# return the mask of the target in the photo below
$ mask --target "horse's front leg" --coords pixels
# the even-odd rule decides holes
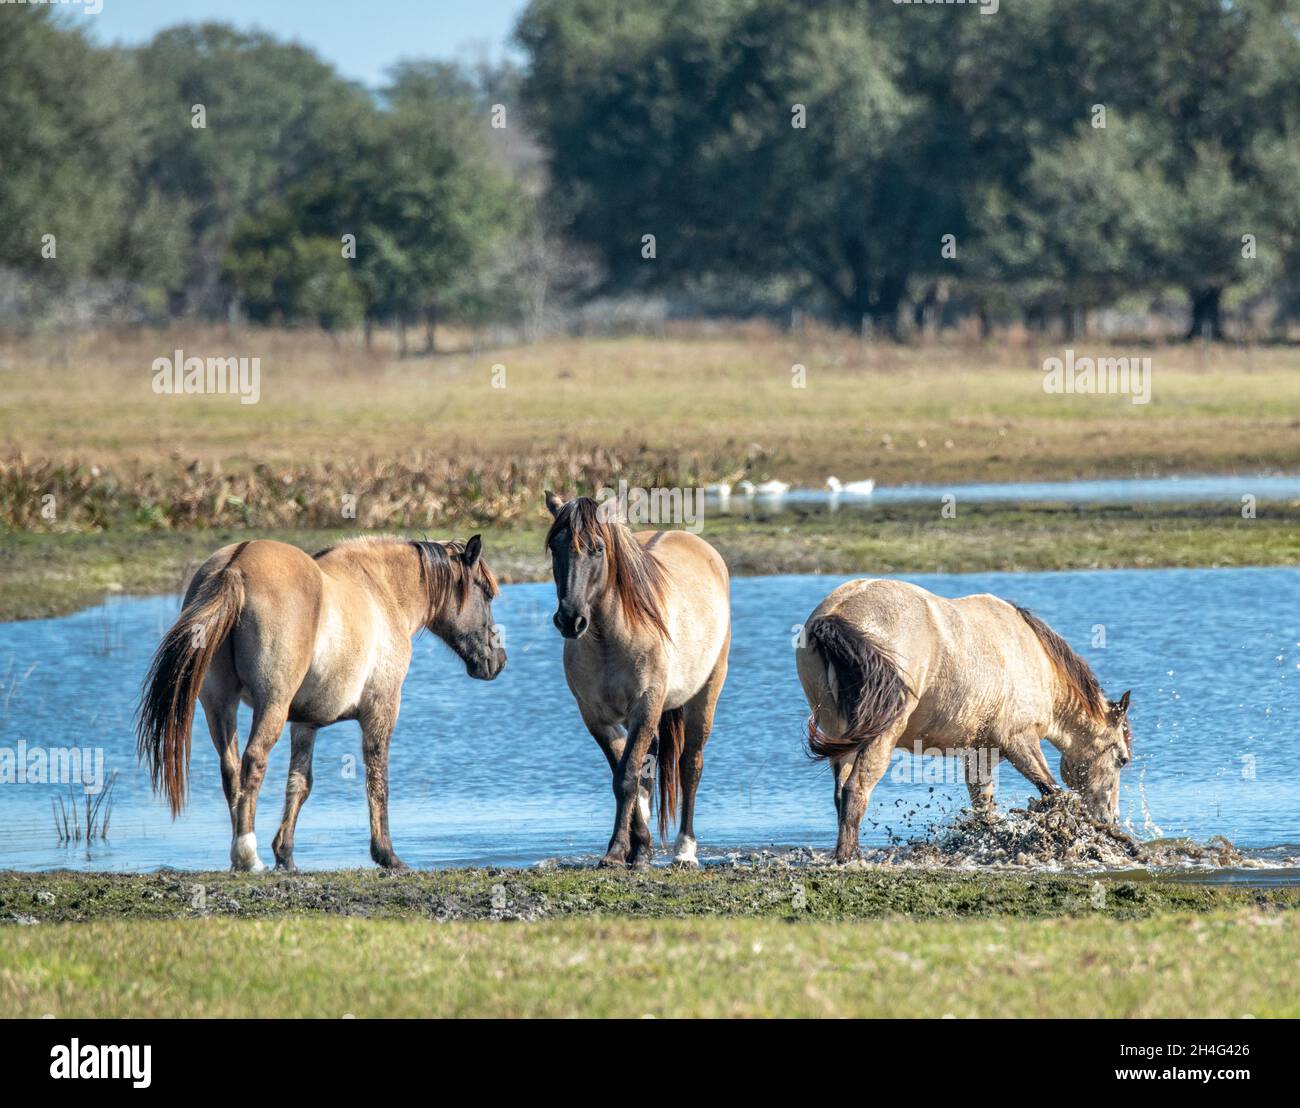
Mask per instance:
[[[617,780],[626,741],[620,726],[603,724],[598,718],[591,715],[580,705],[585,723],[607,759],[613,780]],[[643,781],[640,797],[633,811],[631,838],[635,843],[649,837],[649,792]]]
[[[1001,752],[1013,766],[1035,786],[1043,796],[1048,796],[1060,791],[1041,749],[1041,742],[1036,735],[1027,734],[1014,737],[1000,745]]]
[[[389,829],[388,806],[388,762],[391,737],[396,724],[399,704],[395,695],[390,701],[371,706],[361,716],[363,761],[365,768],[371,839],[370,852],[374,862],[384,868],[397,871],[408,868],[393,851]]]
[[[635,818],[641,799],[641,780],[646,758],[656,737],[662,709],[662,695],[647,695],[638,702],[629,717],[627,739],[613,778],[616,807],[614,830],[602,864],[609,866],[620,866],[628,863],[648,865],[653,854],[653,844],[647,821],[642,812],[640,820]]]

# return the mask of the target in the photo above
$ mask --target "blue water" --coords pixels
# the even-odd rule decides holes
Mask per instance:
[[[990,591],[1035,608],[1091,661],[1110,694],[1133,688],[1134,763],[1124,774],[1121,816],[1141,835],[1225,835],[1241,845],[1264,848],[1300,842],[1300,571],[1290,569],[1214,569],[909,576],[944,596]],[[549,622],[555,600],[550,584],[506,586],[495,611],[508,636],[509,667],[495,683],[470,681],[449,651],[428,635],[417,641],[391,757],[391,828],[396,849],[411,865],[527,864],[551,857],[587,857],[604,850],[613,814],[606,762],[584,729],[563,679],[560,638]],[[108,771],[118,771],[108,844],[60,847],[54,833],[50,799],[68,786],[0,784],[0,868],[38,869],[62,866],[124,870],[226,867],[230,829],[214,754],[201,714],[195,728],[191,803],[174,824],[136,764],[131,723],[136,691],[158,638],[179,610],[176,597],[119,600],[63,619],[0,624],[0,753],[19,744],[101,748]],[[793,630],[843,577],[783,576],[734,580],[732,665],[706,758],[696,817],[701,848],[749,850],[774,844],[830,848],[834,841],[832,790],[827,768],[809,762],[801,748],[806,708],[793,667]],[[316,748],[315,789],[298,822],[296,859],[304,869],[369,864],[366,810],[357,725],[346,722],[321,731]],[[862,839],[870,845],[921,833],[965,804],[965,786],[941,781],[899,781],[909,757],[876,789]],[[287,737],[274,750],[258,813],[258,836],[264,862],[278,823],[289,751]],[[1032,790],[1014,769],[999,769],[1001,802],[1022,804]],[[1102,627],[1105,647],[1092,645]]]
[[[845,509],[868,510],[873,506],[900,503],[941,502],[946,495],[955,497],[957,503],[1015,503],[1058,502],[1086,504],[1224,503],[1240,507],[1243,496],[1253,496],[1258,502],[1300,499],[1300,475],[1273,475],[1269,476],[1179,476],[1171,477],[967,484],[881,486],[868,496],[846,494],[833,495],[824,489],[792,489],[782,497],[761,496],[748,499],[733,493],[724,509],[735,514],[750,505],[764,509],[787,504],[826,506],[832,510]]]

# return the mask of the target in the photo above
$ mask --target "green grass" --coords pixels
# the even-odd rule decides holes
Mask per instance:
[[[959,504],[957,519],[941,519],[937,505],[896,506],[874,510],[868,515],[844,510],[833,515],[784,513],[770,518],[706,517],[703,535],[722,552],[735,576],[774,573],[855,574],[1042,570],[1174,566],[1290,565],[1300,563],[1300,519],[1292,506],[1261,504],[1257,519],[1243,520],[1232,505],[1081,509],[1048,505],[1007,508]],[[10,533],[0,539],[0,619],[34,618],[63,614],[117,593],[141,594],[180,590],[189,573],[219,546],[246,538],[276,538],[313,550],[357,531],[222,531],[64,533]],[[489,562],[505,582],[549,579],[540,526],[484,529],[463,525],[429,531],[432,537],[466,536],[473,530],[483,530]]]
[[[1124,923],[1107,918],[919,920],[891,918],[863,922],[813,923],[766,919],[562,920],[517,924],[299,918],[98,923],[9,929],[0,948],[0,1011],[9,1016],[110,1017],[689,1016],[992,1016],[1259,1017],[1300,1015],[1300,998],[1290,984],[1300,943],[1300,916],[1241,910],[1200,915],[1172,914]]]

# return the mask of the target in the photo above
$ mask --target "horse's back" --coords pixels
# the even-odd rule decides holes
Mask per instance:
[[[638,532],[633,538],[660,563],[664,573],[664,614],[670,637],[664,648],[668,657],[668,707],[675,707],[689,699],[704,686],[719,664],[729,642],[730,624],[729,574],[723,559],[711,545],[693,533],[685,531]]]
[[[917,700],[912,729],[936,740],[964,741],[1013,717],[1038,716],[1050,710],[1051,684],[1034,636],[1013,605],[988,593],[953,599],[943,598],[909,582],[864,578],[838,587],[823,601],[811,618],[833,615],[845,621],[895,661]],[[800,660],[800,672],[806,687],[819,673],[813,660]]]

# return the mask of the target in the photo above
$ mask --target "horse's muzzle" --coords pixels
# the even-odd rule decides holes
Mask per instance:
[[[553,618],[553,623],[556,628],[566,639],[579,639],[589,630],[590,622],[586,616],[580,615],[569,616],[561,612],[557,611]]]
[[[479,656],[474,658],[467,666],[467,674],[473,678],[484,680],[493,680],[500,674],[505,667],[507,658],[504,650],[497,650],[492,654],[485,657]]]

